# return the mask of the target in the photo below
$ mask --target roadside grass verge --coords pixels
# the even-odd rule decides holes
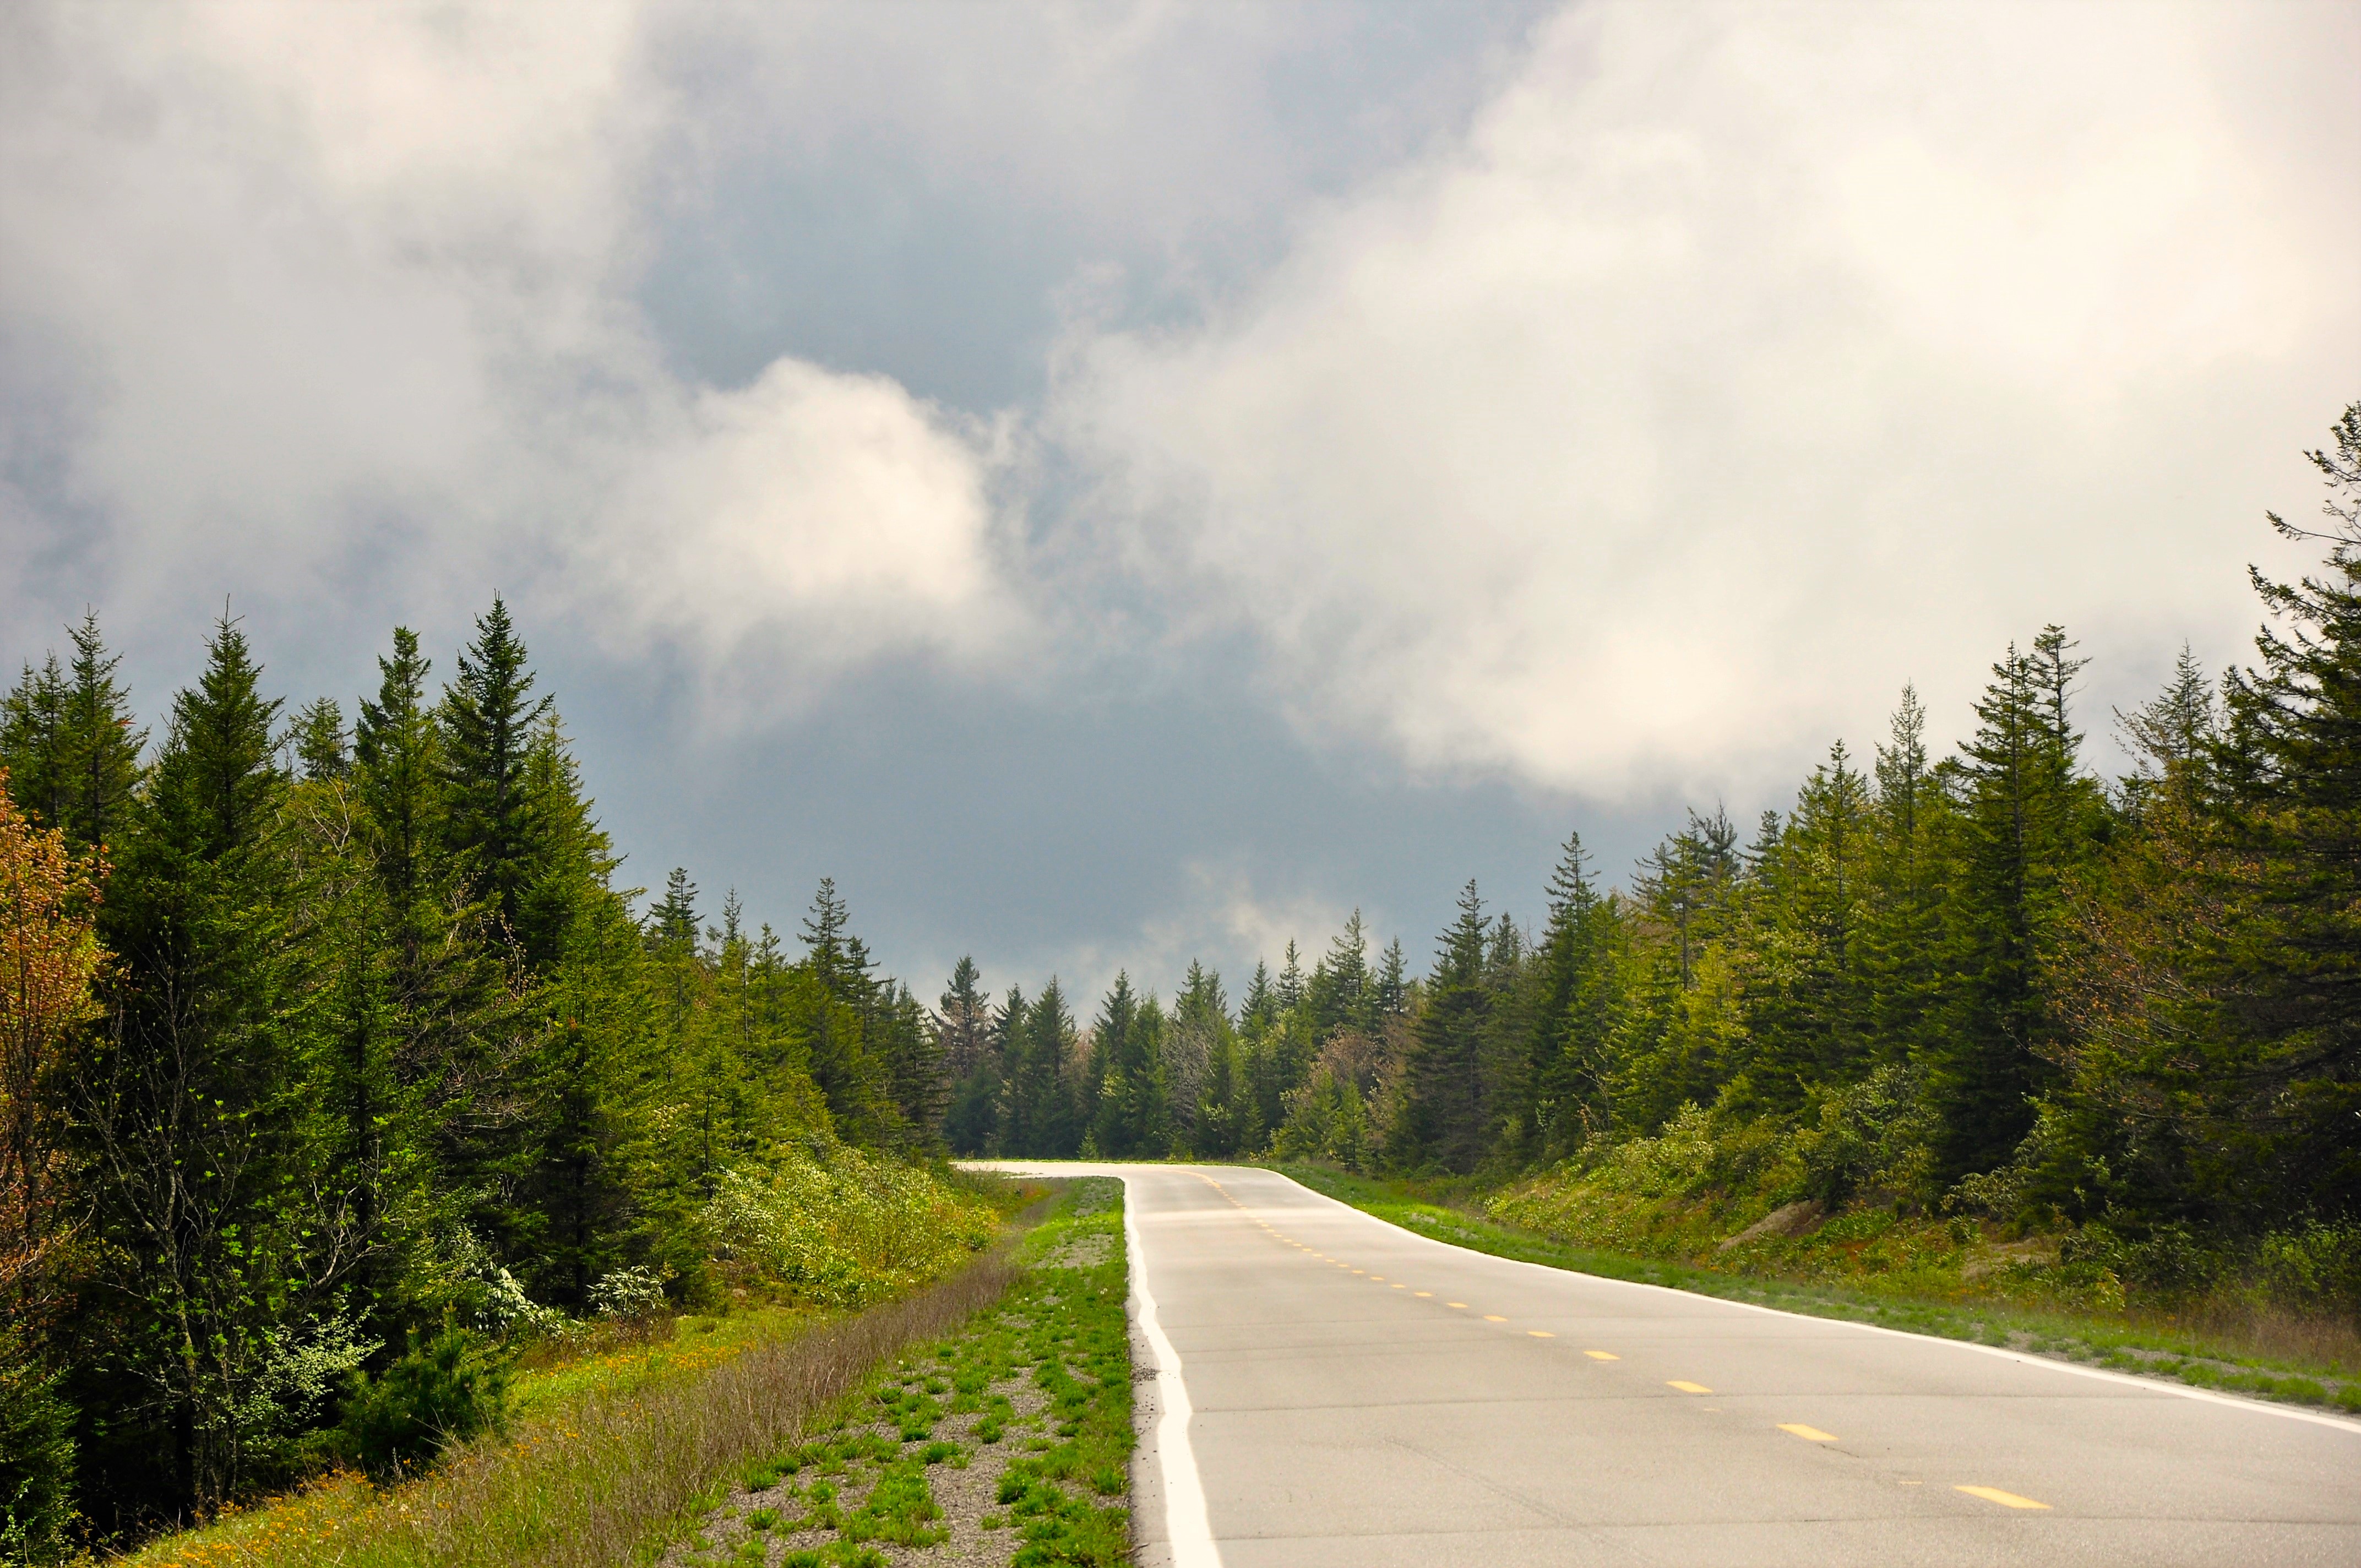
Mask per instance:
[[[1008,1290],[938,1339],[907,1346],[793,1441],[742,1464],[732,1487],[671,1543],[662,1568],[883,1568],[891,1563],[1008,1562],[1015,1568],[1115,1568],[1129,1557],[1128,1463],[1134,1442],[1121,1183],[1104,1179],[1080,1179],[1052,1217],[1027,1236]]]
[[[1728,1299],[2000,1347],[2243,1395],[2361,1414],[2361,1370],[2331,1342],[2309,1354],[2279,1348],[2295,1336],[2135,1311],[2103,1312],[2075,1305],[1984,1299],[1947,1299],[1924,1288],[1940,1282],[1916,1274],[1882,1284],[1874,1277],[1844,1285],[1782,1277],[1746,1258],[1729,1269],[1586,1247],[1494,1219],[1467,1208],[1476,1190],[1466,1181],[1381,1180],[1310,1164],[1275,1163],[1268,1167],[1332,1198],[1416,1234],[1489,1255],[1612,1278],[1657,1285]]]
[[[715,1486],[779,1447],[862,1387],[880,1362],[965,1320],[1003,1292],[1017,1272],[1014,1239],[1007,1239],[940,1281],[851,1316],[779,1308],[674,1321],[669,1337],[614,1344],[521,1378],[503,1433],[462,1445],[429,1473],[383,1488],[350,1473],[328,1475],[297,1493],[153,1543],[127,1560],[137,1568],[589,1568],[646,1560],[645,1546],[713,1502]]]

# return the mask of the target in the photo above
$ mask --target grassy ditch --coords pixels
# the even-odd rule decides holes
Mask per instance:
[[[731,1486],[664,1553],[664,1568],[874,1568],[930,1562],[1111,1568],[1129,1558],[1128,1462],[1134,1442],[1120,1182],[1087,1178],[1028,1239],[1008,1290],[939,1337],[906,1347],[825,1419],[741,1465]]]
[[[426,1475],[382,1488],[357,1474],[330,1475],[299,1492],[152,1544],[129,1560],[137,1568],[583,1568],[648,1560],[646,1546],[710,1503],[717,1482],[771,1453],[853,1395],[884,1360],[950,1330],[1001,1296],[1018,1273],[1013,1238],[935,1283],[851,1315],[776,1306],[713,1318],[668,1319],[636,1342],[623,1335],[520,1377],[502,1433],[465,1444]]]
[[[1477,1211],[1474,1190],[1467,1183],[1373,1179],[1315,1165],[1287,1163],[1271,1167],[1308,1187],[1405,1229],[1493,1255],[1795,1311],[1996,1346],[2239,1394],[2361,1414],[2361,1360],[2334,1337],[2277,1336],[2126,1310],[2111,1310],[2073,1299],[2043,1299],[2027,1289],[2011,1298],[2005,1276],[1987,1288],[1956,1266],[1947,1272],[1927,1263],[1846,1281],[1795,1277],[1780,1272],[1769,1248],[1747,1245],[1730,1248],[1716,1267],[1682,1258],[1644,1256],[1586,1246]]]

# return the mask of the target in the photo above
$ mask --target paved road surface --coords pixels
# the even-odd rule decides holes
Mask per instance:
[[[1523,1564],[2019,1564],[2361,1565],[2361,1423],[2174,1390],[2057,1364],[1501,1260],[1429,1240],[1366,1216],[1269,1172],[1245,1168],[1011,1164],[1007,1169],[1123,1177],[1135,1242],[1135,1313],[1151,1310],[1180,1382],[1142,1384],[1149,1436],[1136,1493],[1145,1560],[1191,1568],[1509,1568]],[[1159,1389],[1180,1415],[1156,1430]]]

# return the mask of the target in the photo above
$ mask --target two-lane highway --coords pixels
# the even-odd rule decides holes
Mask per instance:
[[[1251,1168],[1011,1164],[1003,1168],[1123,1178],[1135,1246],[1136,1313],[1151,1310],[1187,1418],[1149,1431],[1137,1495],[1144,1561],[1236,1568],[1502,1568],[1521,1564],[2361,1564],[2361,1424],[2003,1353],[1497,1259],[1416,1235]]]

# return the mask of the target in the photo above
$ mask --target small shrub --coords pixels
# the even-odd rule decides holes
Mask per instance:
[[[462,1327],[447,1326],[433,1341],[423,1342],[413,1330],[406,1353],[377,1378],[357,1376],[347,1399],[337,1444],[344,1455],[379,1477],[424,1466],[450,1444],[498,1425],[505,1405],[507,1370],[478,1336]]]
[[[600,1317],[625,1321],[643,1322],[660,1316],[667,1305],[664,1280],[654,1270],[642,1266],[631,1266],[606,1273],[592,1288],[589,1293],[591,1309]]]

